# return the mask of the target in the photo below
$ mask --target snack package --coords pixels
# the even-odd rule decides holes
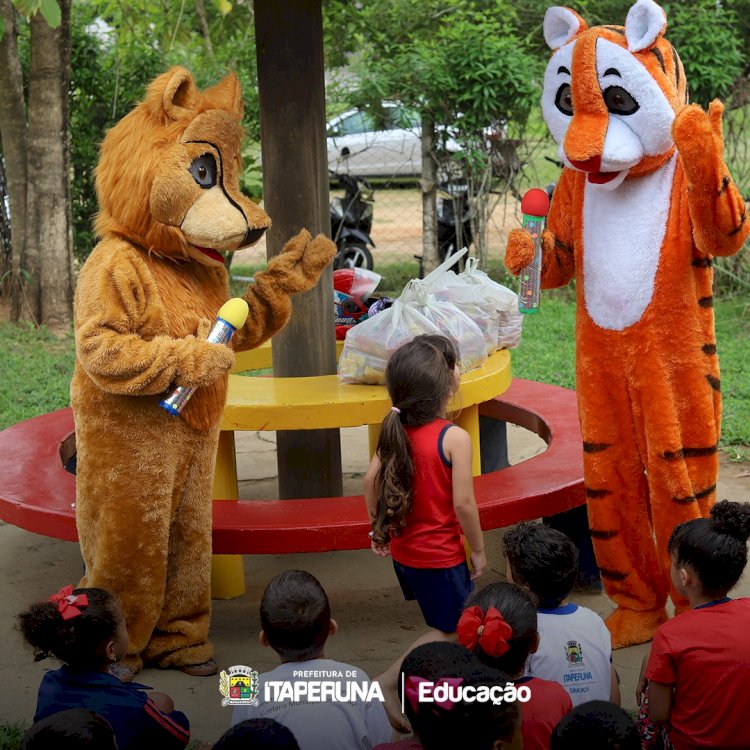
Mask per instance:
[[[344,383],[361,383],[383,385],[385,381],[384,374],[389,357],[398,347],[419,335],[441,333],[436,325],[411,305],[404,304],[400,298],[395,300],[391,306],[350,329],[347,334],[338,367],[340,379]]]
[[[412,280],[406,286],[400,298],[405,306],[411,306],[434,324],[440,332],[452,340],[459,355],[459,368],[462,373],[480,367],[487,361],[488,355],[484,336],[478,325],[464,312],[454,304],[431,293],[425,280]]]
[[[493,280],[484,271],[478,270],[476,258],[468,258],[464,272],[458,275],[469,283],[482,287],[492,293],[498,314],[498,329],[497,348],[515,348],[520,344],[524,315],[518,311],[518,298],[515,292]]]
[[[501,302],[498,293],[491,286],[469,282],[464,275],[454,273],[451,268],[469,249],[464,248],[426,276],[423,280],[436,298],[453,304],[477,324],[484,338],[487,355],[492,354],[498,347],[498,330]]]

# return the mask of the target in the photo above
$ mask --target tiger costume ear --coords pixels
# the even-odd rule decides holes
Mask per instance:
[[[545,41],[552,50],[556,50],[568,43],[577,35],[587,30],[588,26],[579,14],[569,8],[561,6],[554,6],[547,9],[544,19],[543,28]]]
[[[667,26],[666,12],[653,0],[638,0],[629,10],[626,18],[625,29],[625,34],[630,52],[640,52],[652,48],[665,33]]]

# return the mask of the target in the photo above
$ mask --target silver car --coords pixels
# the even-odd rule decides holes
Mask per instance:
[[[413,176],[421,174],[421,128],[419,115],[395,102],[383,103],[384,117],[379,122],[367,111],[351,109],[329,121],[327,125],[327,142],[329,170],[363,176]]]

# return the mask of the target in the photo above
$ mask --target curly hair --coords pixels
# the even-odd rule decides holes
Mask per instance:
[[[702,582],[703,594],[715,597],[723,596],[737,583],[747,563],[747,542],[750,535],[750,505],[723,500],[714,505],[711,511],[711,518],[699,518],[681,523],[673,530],[668,543],[668,550],[678,564],[689,564]]]
[[[394,409],[383,420],[377,451],[380,461],[378,507],[372,526],[374,543],[384,545],[404,528],[412,503],[413,465],[409,441],[403,425],[425,425],[437,418],[456,389],[454,370],[459,357],[450,339],[441,335],[420,335],[398,349],[390,358],[385,373],[386,384]]]
[[[79,588],[72,590],[75,595],[84,594],[88,597],[88,605],[81,608],[81,615],[65,620],[54,601],[37,601],[18,615],[18,625],[26,641],[33,648],[35,662],[53,656],[74,668],[87,669],[98,667],[101,657],[97,650],[101,644],[115,636],[121,615],[116,597],[108,591],[100,588]]]

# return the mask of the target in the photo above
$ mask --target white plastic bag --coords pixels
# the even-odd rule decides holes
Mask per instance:
[[[515,292],[493,280],[484,272],[477,268],[477,259],[469,258],[466,263],[466,268],[459,276],[463,278],[469,283],[482,287],[491,292],[496,302],[496,307],[498,314],[498,337],[497,342],[498,348],[515,348],[520,344],[524,315],[518,311],[518,298]]]
[[[397,348],[421,334],[435,334],[440,332],[436,324],[427,318],[413,306],[404,304],[400,298],[394,301],[393,305],[350,329],[347,333],[339,363],[339,375],[342,383],[364,383],[381,385],[385,383],[385,370],[389,357]]]
[[[465,248],[449,258],[424,278],[429,290],[439,299],[453,304],[472,319],[478,326],[484,338],[487,355],[492,354],[498,347],[499,302],[497,294],[490,286],[469,282],[464,275],[454,273],[450,268],[469,251]]]
[[[422,280],[413,280],[408,283],[399,299],[403,302],[404,306],[413,308],[434,324],[439,332],[451,339],[459,355],[459,368],[462,373],[480,367],[486,362],[488,355],[483,334],[479,327],[471,318],[452,303],[438,298],[430,292],[426,282]]]

